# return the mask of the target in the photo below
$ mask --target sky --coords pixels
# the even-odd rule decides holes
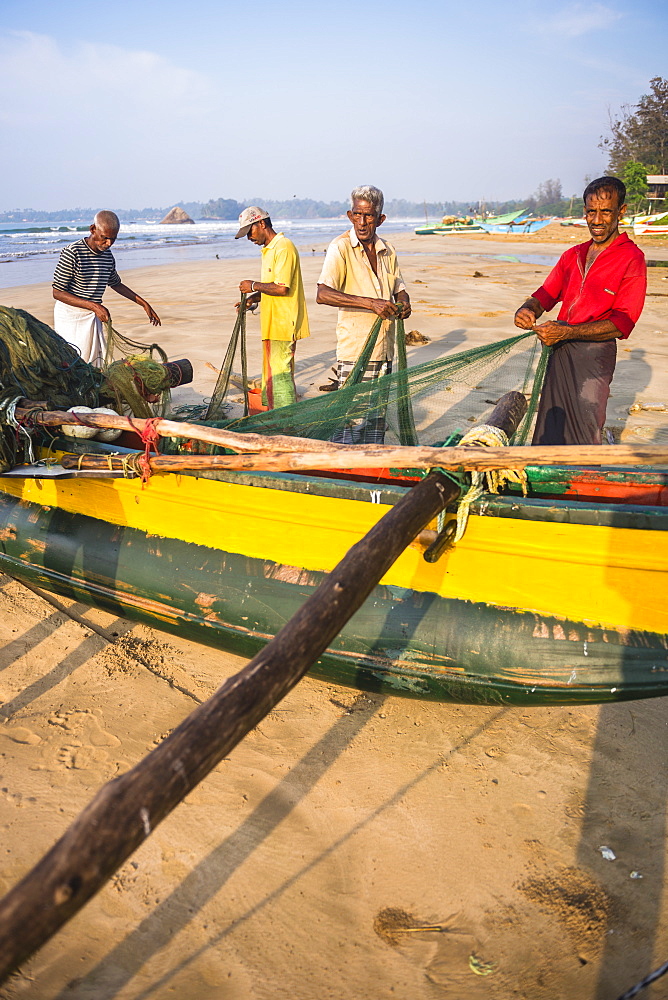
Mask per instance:
[[[526,198],[546,179],[560,178],[565,195],[582,192],[584,179],[604,172],[606,161],[598,146],[610,113],[648,93],[651,77],[666,74],[668,6],[664,0],[605,0],[601,2],[563,2],[559,0],[365,0],[341,0],[337,3],[206,0],[115,0],[111,3],[70,0],[0,0],[0,123],[3,139],[0,210],[111,206],[119,208],[157,207],[221,197],[247,201],[252,198],[342,200],[355,184],[374,183],[390,198],[434,201]]]

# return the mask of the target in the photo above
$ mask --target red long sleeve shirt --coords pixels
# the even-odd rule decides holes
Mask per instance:
[[[620,339],[627,339],[643,309],[646,290],[646,264],[644,254],[626,233],[622,233],[596,257],[585,275],[586,256],[592,241],[572,247],[565,251],[541,287],[532,294],[547,312],[558,302],[562,303],[557,319],[572,325],[605,319],[609,319],[620,332]]]

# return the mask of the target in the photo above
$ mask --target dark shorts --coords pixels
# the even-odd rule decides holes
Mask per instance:
[[[610,384],[615,369],[617,345],[615,340],[603,342],[581,341],[564,341],[554,347],[550,357],[540,401],[532,444],[554,445],[561,444],[601,444]]]

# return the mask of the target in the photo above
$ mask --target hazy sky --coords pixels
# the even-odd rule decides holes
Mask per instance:
[[[201,0],[114,0],[110,3],[70,0],[0,0],[0,115],[3,143],[0,209],[90,206],[142,207],[221,197],[342,199],[357,183],[376,183],[390,197],[414,200],[504,199],[528,196],[546,178],[561,178],[565,194],[581,191],[584,176],[601,173],[606,161],[597,146],[609,112],[646,94],[651,76],[668,75],[667,0],[613,0],[573,3],[556,0],[384,0],[342,0],[338,3]]]

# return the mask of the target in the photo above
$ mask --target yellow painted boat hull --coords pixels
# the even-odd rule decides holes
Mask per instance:
[[[653,696],[668,693],[668,532],[668,511],[650,506],[595,504],[578,501],[488,497],[475,508],[463,540],[434,564],[427,563],[417,542],[405,550],[364,605],[317,664],[313,672],[342,683],[445,700],[561,703]],[[80,478],[60,480],[0,478],[0,567],[21,579],[210,644],[251,655],[277,631],[349,549],[403,494],[406,488],[304,476],[230,473],[203,475],[155,475],[144,489],[138,480]]]

